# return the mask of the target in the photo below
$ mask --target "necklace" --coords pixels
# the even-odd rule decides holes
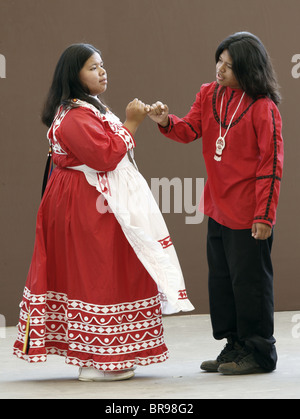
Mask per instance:
[[[216,150],[214,158],[217,161],[221,161],[222,155],[222,153],[225,147],[225,138],[231,126],[233,120],[240,106],[245,94],[245,91],[243,94],[235,111],[231,119],[226,131],[224,135],[222,137],[222,115],[223,101],[225,93],[225,91],[222,96],[220,110],[220,120],[219,137],[216,142]]]

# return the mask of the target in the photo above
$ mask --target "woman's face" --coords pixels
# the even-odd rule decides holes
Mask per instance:
[[[232,60],[228,50],[224,50],[220,56],[218,61],[216,65],[216,79],[218,84],[224,87],[229,87],[233,89],[237,88],[241,88],[233,72],[232,67]]]
[[[103,66],[103,62],[99,54],[95,52],[85,63],[79,73],[79,78],[81,83],[84,87],[88,89],[90,95],[95,96],[100,94],[106,91],[107,85],[107,74]]]

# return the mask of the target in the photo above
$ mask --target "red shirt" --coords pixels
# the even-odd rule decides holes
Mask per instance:
[[[205,214],[221,224],[232,229],[244,229],[251,228],[254,222],[259,222],[274,225],[276,220],[276,210],[278,203],[283,164],[282,120],[278,109],[273,101],[265,97],[261,97],[255,100],[245,95],[228,131],[225,139],[226,145],[223,151],[221,161],[215,161],[216,142],[220,134],[220,116],[221,98],[224,90],[215,82],[202,86],[190,111],[183,119],[173,115],[169,115],[170,125],[166,128],[160,127],[160,131],[167,137],[179,142],[188,143],[202,137],[203,152],[207,173],[207,179],[200,209]],[[222,111],[222,135],[223,137],[231,119],[239,103],[243,93],[242,89],[233,89],[226,87]]]

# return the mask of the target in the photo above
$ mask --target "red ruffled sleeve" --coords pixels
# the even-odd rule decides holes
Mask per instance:
[[[59,128],[55,134],[62,147],[67,153],[71,152],[80,162],[98,171],[111,171],[115,169],[118,164],[123,158],[129,149],[135,147],[135,142],[129,131],[121,124],[112,123],[106,120],[105,115],[102,120],[90,109],[82,107],[71,109],[63,120]]]

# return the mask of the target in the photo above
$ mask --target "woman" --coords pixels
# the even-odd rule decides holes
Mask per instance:
[[[135,365],[146,365],[167,360],[168,352],[164,340],[161,314],[194,309],[186,295],[182,273],[166,226],[144,179],[126,156],[135,146],[134,134],[146,115],[145,105],[136,99],[127,106],[124,124],[104,105],[100,98],[107,88],[107,74],[99,51],[89,44],[75,44],[66,49],[57,65],[42,117],[43,122],[49,127],[48,136],[56,166],[47,185],[38,213],[35,246],[21,307],[18,339],[14,346],[14,353],[21,358],[33,362],[46,361],[47,354],[57,354],[65,357],[67,363],[81,367],[79,379],[85,381],[118,380],[132,378]]]
[[[167,137],[179,142],[188,143],[202,137],[204,158],[207,171],[207,180],[201,205],[202,211],[209,217],[208,226],[207,253],[209,269],[209,284],[210,306],[213,334],[216,339],[227,339],[227,344],[216,360],[202,362],[201,368],[207,371],[218,371],[224,374],[242,374],[273,371],[276,367],[277,356],[273,334],[273,274],[271,258],[272,230],[275,225],[283,163],[282,123],[278,107],[280,100],[276,78],[268,55],[261,41],[255,36],[246,32],[240,32],[226,38],[218,47],[216,53],[216,81],[202,86],[190,111],[183,119],[169,113],[168,107],[160,102],[152,105],[149,116],[160,125],[160,131]]]

